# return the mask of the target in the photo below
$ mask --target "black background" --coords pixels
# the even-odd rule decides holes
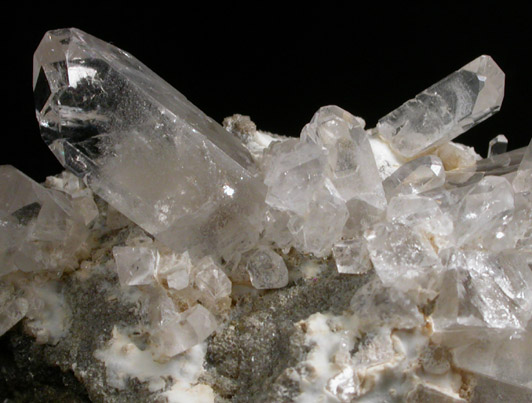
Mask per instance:
[[[40,182],[48,175],[57,173],[62,169],[41,140],[34,114],[32,87],[32,55],[46,30],[74,26],[116,45],[134,55],[176,88],[208,115],[221,122],[224,117],[236,113],[250,115],[260,129],[295,136],[321,105],[336,104],[365,119],[368,127],[373,127],[379,118],[430,85],[482,54],[490,54],[506,73],[506,94],[501,112],[460,137],[458,141],[475,147],[484,156],[489,140],[502,132],[509,138],[511,149],[527,145],[532,135],[530,127],[532,86],[530,56],[531,31],[529,10],[504,2],[489,2],[460,4],[431,2],[388,5],[380,2],[352,3],[348,9],[341,2],[293,3],[249,2],[243,5],[224,2],[215,6],[204,3],[193,5],[177,1],[172,3],[150,2],[128,4],[85,2],[42,3],[36,6],[16,6],[15,10],[4,15],[4,32],[2,94],[4,100],[3,115],[7,119],[0,148],[0,164],[12,164]]]

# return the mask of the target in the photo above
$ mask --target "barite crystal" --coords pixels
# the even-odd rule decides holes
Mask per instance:
[[[477,58],[419,94],[379,120],[377,127],[379,135],[386,140],[395,151],[405,157],[412,158],[436,146],[453,139],[477,124],[486,119],[499,110],[504,96],[504,74],[491,57],[483,55]]]
[[[37,117],[43,139],[63,165],[85,181],[93,191],[123,214],[176,251],[183,252],[188,249],[219,255],[248,247],[249,240],[256,237],[258,216],[263,202],[263,185],[254,176],[254,164],[249,153],[238,140],[188,101],[185,97],[128,53],[77,29],[63,29],[47,32],[34,55],[34,86]]]
[[[445,182],[445,170],[442,161],[436,156],[430,155],[428,156],[420,157],[403,165],[387,178],[382,183],[387,199],[389,199],[398,194],[415,194],[425,192],[443,186]]]

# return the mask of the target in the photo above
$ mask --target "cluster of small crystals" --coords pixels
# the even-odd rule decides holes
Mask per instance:
[[[207,339],[230,308],[233,284],[262,289],[287,287],[290,275],[283,257],[292,248],[321,259],[333,255],[338,271],[350,276],[375,271],[375,281],[355,292],[351,305],[358,322],[371,327],[396,328],[432,327],[434,342],[450,348],[456,366],[526,388],[532,388],[531,373],[525,362],[531,362],[532,270],[532,143],[525,149],[506,152],[507,139],[500,135],[491,141],[489,158],[482,159],[470,148],[450,141],[500,109],[504,91],[504,74],[489,56],[481,56],[382,118],[375,129],[365,130],[365,121],[336,106],[321,107],[297,139],[260,133],[250,121],[239,117],[227,119],[224,129],[129,54],[76,29],[47,32],[35,55],[34,84],[37,116],[43,138],[70,173],[49,180],[43,187],[10,166],[0,166],[0,280],[0,335],[33,309],[23,287],[32,273],[60,276],[64,271],[75,270],[91,242],[91,235],[126,226],[138,228],[111,251],[120,285],[136,289],[149,297],[151,322],[150,338],[162,356],[174,356]],[[342,401],[354,398],[347,392],[356,382],[357,372],[374,364],[378,357],[365,357],[361,351],[329,382],[328,391]],[[106,206],[106,220],[103,224],[92,193]]]

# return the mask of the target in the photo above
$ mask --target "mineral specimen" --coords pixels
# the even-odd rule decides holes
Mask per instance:
[[[0,394],[41,401],[37,386],[16,389],[10,379],[28,371],[32,382],[59,402],[65,399],[56,384],[70,385],[71,401],[266,402],[350,402],[433,401],[440,402],[529,401],[532,397],[532,146],[506,152],[507,139],[501,134],[491,141],[488,158],[481,158],[472,148],[450,141],[500,108],[505,76],[489,56],[479,57],[381,119],[376,128],[366,130],[364,120],[336,106],[321,107],[296,139],[259,131],[249,117],[237,115],[225,119],[223,129],[132,56],[75,28],[47,32],[35,55],[34,83],[37,117],[43,138],[68,171],[38,184],[11,166],[0,166],[0,336],[12,350],[0,364]],[[43,367],[60,372],[62,381],[53,383],[39,376]]]

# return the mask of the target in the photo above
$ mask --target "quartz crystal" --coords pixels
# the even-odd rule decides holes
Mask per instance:
[[[412,158],[436,146],[453,139],[499,110],[504,96],[504,74],[491,57],[483,55],[477,58],[442,80],[427,89],[392,112],[380,119],[377,126],[379,135],[389,142],[391,147],[397,152],[407,158]]]
[[[235,114],[224,121],[225,130],[132,56],[75,28],[47,32],[35,54],[34,85],[37,117],[44,140],[68,171],[38,184],[11,166],[0,166],[0,335],[5,333],[15,357],[39,358],[72,373],[97,400],[166,401],[354,401],[528,401],[532,387],[532,143],[526,148],[506,152],[506,139],[500,135],[491,141],[488,158],[481,158],[473,149],[450,140],[500,109],[505,75],[488,55],[479,57],[381,119],[376,128],[366,129],[364,120],[337,106],[321,107],[303,128],[299,139],[259,131],[249,117]],[[9,370],[0,371],[0,383],[11,375]]]
[[[507,252],[493,254],[488,252],[474,251],[447,250],[443,253],[447,271],[445,273],[441,291],[437,300],[433,316],[435,329],[441,331],[469,328],[473,331],[480,329],[515,330],[524,330],[532,314],[532,272],[523,257],[518,254]]]
[[[389,199],[395,195],[400,194],[416,194],[431,190],[442,186],[445,182],[445,171],[442,161],[436,156],[429,155],[429,156],[420,157],[405,164],[398,168],[394,173],[384,180],[382,184],[387,198]]]
[[[532,139],[525,151],[521,161],[518,168],[516,175],[513,182],[514,189],[518,192],[532,192]]]
[[[505,153],[507,150],[508,144],[508,140],[505,135],[500,134],[493,138],[489,143],[488,154],[488,158],[497,155]]]
[[[87,182],[93,191],[126,216],[173,249],[182,252],[188,249],[220,255],[248,247],[249,240],[255,238],[263,197],[262,184],[252,175],[255,170],[251,156],[238,140],[188,101],[185,97],[132,56],[117,48],[77,29],[63,29],[47,32],[34,55],[34,86],[37,117],[43,138],[62,164]]]

